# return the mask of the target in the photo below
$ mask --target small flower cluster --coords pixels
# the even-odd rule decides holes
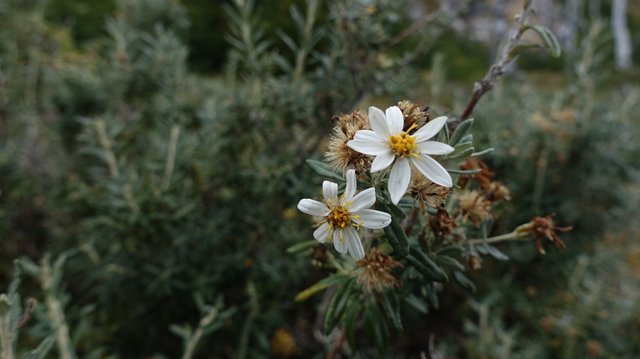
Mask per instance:
[[[321,243],[332,241],[335,249],[340,253],[349,253],[356,261],[365,258],[365,251],[358,232],[360,228],[376,230],[388,226],[392,219],[390,214],[370,208],[376,201],[376,189],[372,187],[357,193],[357,174],[382,172],[388,169],[387,188],[391,203],[397,204],[408,191],[413,178],[411,193],[430,206],[443,203],[448,187],[452,187],[453,181],[446,169],[432,156],[449,154],[455,150],[447,144],[431,140],[447,124],[447,117],[441,116],[430,121],[429,116],[416,105],[404,100],[397,106],[390,107],[385,111],[370,106],[368,116],[359,111],[335,118],[337,123],[328,146],[327,160],[336,168],[346,172],[346,185],[343,193],[338,196],[338,183],[324,181],[322,190],[324,198],[322,202],[307,198],[301,200],[297,205],[300,211],[318,218],[318,226],[312,236]]]

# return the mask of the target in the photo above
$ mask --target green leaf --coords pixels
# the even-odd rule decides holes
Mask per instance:
[[[423,300],[412,294],[411,295],[404,297],[404,301],[418,311],[424,314],[428,314],[428,307],[426,303]]]
[[[456,169],[447,169],[448,172],[456,174],[475,174],[481,172],[481,169],[462,170]]]
[[[509,57],[512,59],[521,54],[531,49],[539,48],[543,47],[541,45],[537,44],[522,44],[515,46],[509,53]]]
[[[454,147],[454,151],[449,154],[444,158],[447,160],[452,159],[459,158],[463,157],[464,158],[471,156],[474,152],[475,150],[472,144],[470,143],[460,143]]]
[[[319,243],[315,240],[309,240],[311,241],[307,241],[300,243],[296,244],[287,248],[287,253],[291,253],[292,254],[304,251],[305,250],[313,247]]]
[[[51,335],[43,340],[37,348],[29,352],[22,357],[24,359],[43,359],[48,353],[52,347],[55,342],[55,336]]]
[[[426,278],[432,281],[444,282],[448,281],[448,276],[442,270],[438,271],[434,271],[429,269],[428,267],[424,265],[422,261],[411,255],[406,257],[407,262],[412,266],[422,275]]]
[[[384,228],[385,234],[389,242],[397,256],[401,258],[406,256],[408,254],[409,246],[408,239],[405,233],[400,224],[400,220],[396,216],[392,215],[392,221],[390,225]],[[386,212],[391,214],[394,212],[384,203],[380,201],[380,207]]]
[[[334,171],[332,167],[328,164],[320,161],[308,159],[306,162],[317,174],[323,177],[341,181],[345,178],[340,174]]]
[[[354,301],[348,307],[345,314],[345,330],[348,342],[350,347],[355,351],[356,345],[356,332],[358,317],[361,313],[362,305],[359,301]]]
[[[412,247],[411,253],[418,261],[423,267],[429,275],[427,276],[432,279],[439,282],[447,282],[449,279],[445,271],[441,268],[428,256],[420,250]]]
[[[354,286],[355,280],[351,279],[340,288],[336,292],[329,304],[325,315],[324,322],[324,328],[326,333],[329,333],[337,324],[339,320],[342,316],[347,306],[353,286]]]
[[[386,236],[387,241],[393,249],[393,253],[397,255],[397,256],[401,256],[402,251],[402,247],[394,232],[391,228],[392,227],[388,226],[384,228],[385,238]]]
[[[440,256],[436,257],[436,262],[440,265],[452,271],[464,271],[465,267],[460,262],[453,258],[449,256]]]
[[[548,49],[549,53],[552,57],[559,57],[561,54],[561,48],[559,43],[556,37],[551,30],[546,27],[539,25],[532,25],[527,27],[527,30],[531,29],[537,33],[539,37],[542,41],[544,46]]]
[[[456,281],[463,287],[474,292],[476,291],[476,287],[474,283],[467,277],[461,272],[456,271],[452,273]]]
[[[388,329],[386,323],[382,314],[379,310],[377,306],[368,306],[368,310],[365,310],[365,329],[373,336],[376,347],[381,353],[386,348],[388,343],[389,335]]]
[[[465,136],[472,126],[474,120],[473,118],[469,118],[458,125],[451,137],[451,138],[448,144],[455,147],[458,143],[460,143],[463,137]]]
[[[487,149],[477,152],[474,153],[470,156],[475,157],[481,156],[483,155],[491,152],[494,151],[494,148],[487,148]]]
[[[388,318],[389,318],[396,329],[401,331],[403,329],[398,298],[394,292],[390,291],[383,292],[382,308]]]
[[[340,275],[332,275],[321,280],[316,283],[310,287],[297,294],[294,300],[298,302],[306,300],[314,294],[331,286],[339,284],[348,278],[344,276]]]
[[[464,252],[464,248],[458,245],[451,245],[449,246],[440,248],[435,253],[439,256],[446,256],[455,257],[459,256]]]

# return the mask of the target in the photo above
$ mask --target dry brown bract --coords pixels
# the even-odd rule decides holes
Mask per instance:
[[[470,175],[464,175],[460,176],[458,183],[461,188],[465,188],[471,177],[477,180],[481,187],[481,188],[486,189],[489,185],[494,174],[490,169],[483,161],[476,158],[469,158],[460,166],[462,170],[480,170],[480,172]]]
[[[429,226],[436,237],[442,237],[451,233],[455,229],[456,225],[455,221],[451,218],[447,211],[443,207],[439,207],[436,215],[430,217]]]

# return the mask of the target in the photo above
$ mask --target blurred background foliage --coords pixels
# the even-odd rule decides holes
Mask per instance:
[[[404,97],[430,107],[435,114],[457,115],[465,107],[473,82],[480,79],[492,61],[507,28],[496,25],[491,37],[473,37],[474,25],[509,23],[519,4],[473,0],[465,8],[445,10],[418,33],[393,46],[388,45],[423,12],[438,9],[435,1],[342,0],[333,2],[264,0],[260,1],[141,0],[88,2],[72,0],[1,0],[0,5],[0,229],[0,282],[4,291],[19,267],[25,274],[19,291],[42,302],[54,295],[64,307],[74,350],[80,358],[180,357],[201,320],[216,307],[224,313],[205,326],[206,338],[197,343],[200,357],[322,357],[331,349],[317,336],[316,299],[295,304],[294,295],[327,274],[313,267],[312,258],[302,259],[285,253],[288,246],[311,238],[310,223],[294,209],[298,199],[316,191],[320,182],[305,165],[305,158],[321,158],[333,115],[374,104],[385,107]],[[484,159],[512,192],[512,200],[494,227],[498,235],[536,216],[556,212],[556,222],[575,226],[565,238],[568,250],[539,255],[531,243],[505,245],[510,262],[485,261],[480,271],[467,270],[479,289],[473,292],[451,285],[440,291],[440,306],[394,337],[387,356],[414,357],[426,352],[433,357],[499,358],[582,357],[628,358],[640,355],[640,246],[638,242],[640,147],[638,143],[639,69],[614,70],[609,1],[589,1],[580,9],[573,42],[567,43],[559,61],[538,53],[523,55],[511,73],[478,105],[474,130],[476,141],[496,149]],[[18,348],[33,348],[59,328],[41,304],[19,338]],[[636,64],[640,62],[640,6],[629,1],[627,14]],[[45,252],[60,258],[55,285],[45,288],[42,273],[50,264]],[[538,5],[561,11],[572,2],[548,0]]]

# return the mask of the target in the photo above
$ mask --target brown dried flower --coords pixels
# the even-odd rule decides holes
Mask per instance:
[[[397,261],[392,257],[381,252],[376,249],[373,249],[366,253],[363,259],[357,262],[358,267],[355,272],[356,281],[360,286],[364,290],[370,293],[377,292],[382,292],[388,288],[400,286],[401,282],[392,272],[393,268],[402,267],[401,263]]]
[[[481,260],[478,256],[474,255],[470,255],[468,259],[468,263],[470,268],[475,271],[476,271],[482,268]]]
[[[323,268],[325,264],[326,264],[328,260],[327,251],[327,247],[323,245],[318,245],[313,247],[312,258],[311,262],[314,268],[319,269]]]
[[[403,114],[404,116],[404,122],[403,131],[409,131],[410,128],[420,128],[431,119],[427,111],[428,107],[423,109],[418,105],[414,103],[407,100],[402,101],[398,102],[398,106]]]
[[[459,200],[459,206],[464,219],[467,219],[476,224],[490,217],[491,217],[490,210],[491,206],[491,202],[484,197],[481,192],[477,190],[468,191],[461,194]]]
[[[510,193],[509,189],[500,182],[495,181],[490,183],[486,189],[485,198],[491,202],[496,202],[501,200],[505,200],[510,201]]]
[[[472,158],[470,157],[460,166],[462,170],[475,170],[480,169],[480,172],[470,175],[464,175],[460,176],[458,183],[461,188],[465,188],[471,178],[475,179],[480,183],[481,188],[486,189],[489,185],[494,174],[490,169],[483,161],[476,158]]]
[[[456,225],[455,221],[451,218],[447,211],[441,206],[439,206],[436,215],[431,217],[429,221],[429,226],[434,234],[434,235],[438,237],[442,237],[450,233],[455,229]]]
[[[563,249],[567,247],[557,233],[558,232],[566,232],[572,230],[572,226],[558,227],[554,224],[553,214],[545,217],[536,216],[529,222],[518,227],[515,231],[518,236],[522,237],[530,235],[534,236],[537,250],[542,254],[546,253],[543,244],[544,239],[548,239],[550,241],[558,248]]]
[[[360,130],[371,129],[367,117],[362,111],[356,111],[349,114],[343,114],[334,118],[336,122],[333,133],[330,137],[328,143],[328,150],[325,156],[329,163],[343,172],[350,168],[355,169],[357,173],[361,173],[369,168],[371,163],[371,158],[348,147],[347,143],[354,138],[356,132]]]
[[[425,211],[427,206],[433,208],[437,208],[444,204],[449,191],[449,188],[441,186],[434,183],[413,169],[413,173],[411,177],[412,181],[408,191],[418,202],[422,210]]]

